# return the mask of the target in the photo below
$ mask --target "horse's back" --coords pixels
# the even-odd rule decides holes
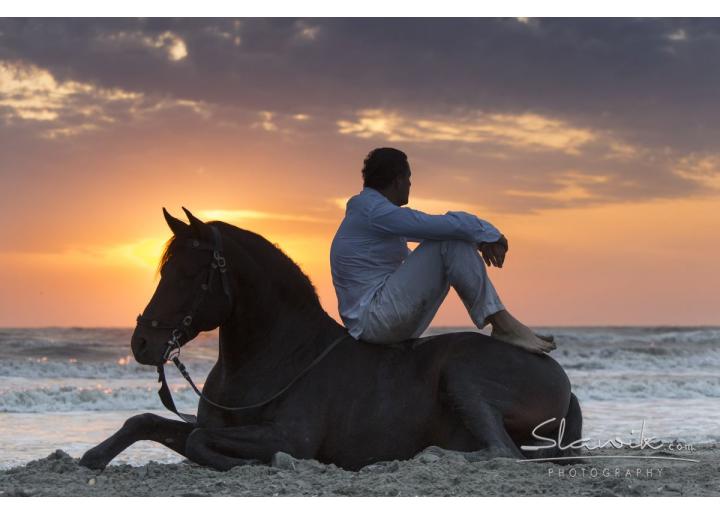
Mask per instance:
[[[504,382],[511,377],[516,377],[535,384],[537,379],[567,379],[565,372],[559,364],[548,354],[536,354],[478,332],[453,332],[435,335],[388,344],[358,342],[370,351],[386,353],[394,357],[401,356],[408,360],[408,364],[426,364],[429,359],[434,364],[466,359],[467,365],[491,378],[498,377]]]

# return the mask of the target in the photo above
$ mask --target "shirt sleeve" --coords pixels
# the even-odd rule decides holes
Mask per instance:
[[[497,241],[502,234],[491,224],[469,213],[458,211],[450,211],[443,215],[430,215],[414,209],[399,207],[388,202],[374,208],[369,218],[372,227],[386,233],[405,237],[412,241],[418,241],[427,239],[434,240],[464,240],[479,243]]]

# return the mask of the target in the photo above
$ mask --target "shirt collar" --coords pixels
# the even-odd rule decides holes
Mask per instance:
[[[376,195],[385,198],[380,192],[373,188],[368,186],[365,186],[361,192],[361,194],[368,195]]]

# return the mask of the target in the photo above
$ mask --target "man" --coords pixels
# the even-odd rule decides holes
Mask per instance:
[[[551,337],[540,337],[512,316],[503,305],[488,276],[485,265],[502,268],[508,248],[508,240],[491,224],[465,212],[449,212],[444,215],[431,215],[401,206],[408,204],[411,171],[405,153],[393,148],[378,148],[368,154],[362,171],[364,190],[348,201],[345,217],[333,240],[331,250],[331,270],[339,304],[339,312],[346,327],[354,338],[375,343],[392,343],[420,336],[430,324],[451,286],[457,291],[477,328],[492,324],[492,337],[535,353],[548,352],[556,348]],[[412,253],[407,246],[408,241],[421,242]]]

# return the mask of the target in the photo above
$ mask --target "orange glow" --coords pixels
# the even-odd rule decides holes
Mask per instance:
[[[576,209],[559,209],[528,215],[479,214],[495,224],[508,236],[511,248],[504,269],[489,271],[507,307],[531,324],[694,324],[717,320],[719,280],[715,264],[720,253],[720,219],[710,214],[720,209],[720,198],[690,199]],[[132,239],[103,237],[108,243],[79,246],[62,251],[10,252],[0,254],[0,276],[4,292],[0,299],[0,324],[7,326],[63,325],[102,326],[128,326],[149,299],[156,284],[154,270],[164,242],[170,234],[158,212],[145,226],[138,226]],[[317,214],[297,208],[281,211],[262,206],[263,215],[247,216],[237,224],[264,235],[292,257],[313,280],[325,308],[337,318],[336,302],[329,271],[329,245],[343,212],[328,199],[331,209],[319,224]],[[452,294],[435,320],[435,325],[466,325],[470,322],[459,300]],[[126,229],[119,236],[129,236]]]
[[[590,29],[532,18],[498,19],[480,31],[477,22],[433,22],[433,37],[422,38],[428,22],[404,21],[389,32],[383,23],[227,20],[108,21],[9,21],[0,28],[0,322],[0,327],[75,326],[132,326],[158,285],[157,265],[169,232],[161,208],[183,219],[183,205],[204,221],[219,220],[259,233],[288,254],[312,280],[326,310],[338,320],[337,304],[329,267],[329,249],[349,197],[361,191],[363,160],[373,148],[395,146],[406,152],[413,175],[409,206],[433,214],[466,210],[496,225],[509,239],[510,251],[503,269],[488,270],[504,303],[521,321],[533,325],[720,325],[720,214],[720,154],[713,138],[716,73],[705,63],[712,41],[683,21],[656,20],[643,29],[631,20],[632,38],[615,37],[626,21],[600,22]],[[471,322],[458,297],[452,292],[433,325],[469,326]]]

